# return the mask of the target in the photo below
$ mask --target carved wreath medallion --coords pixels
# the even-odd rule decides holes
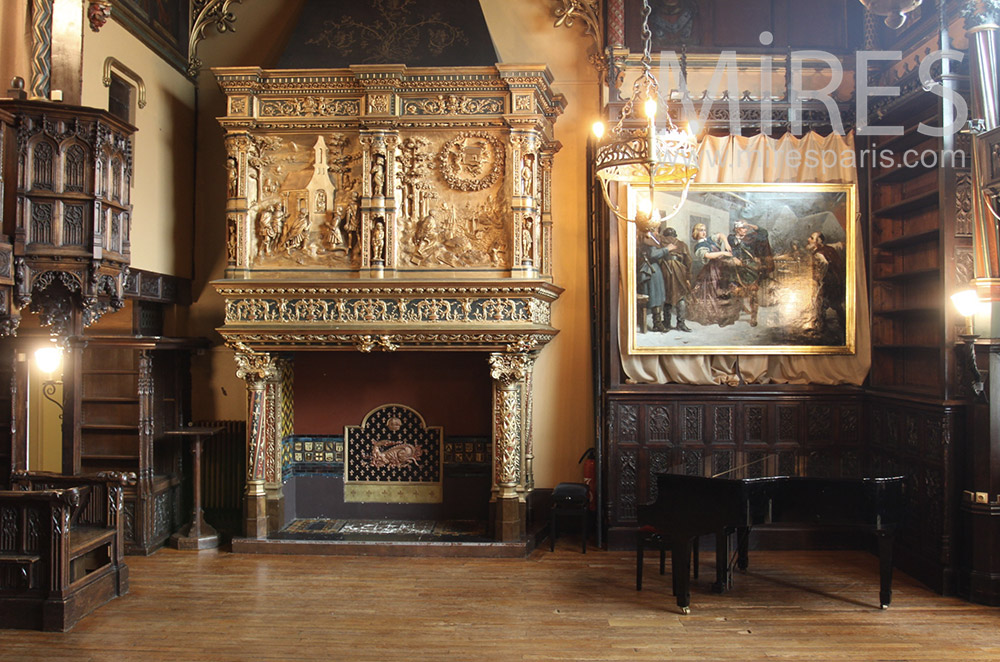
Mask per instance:
[[[463,132],[443,145],[439,154],[440,169],[443,177],[451,188],[463,191],[479,191],[490,187],[500,178],[504,165],[504,150],[499,140],[487,132]]]

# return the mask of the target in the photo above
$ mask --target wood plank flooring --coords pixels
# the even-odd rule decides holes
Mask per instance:
[[[172,662],[275,661],[460,660],[465,661],[714,660],[1000,661],[1000,610],[937,595],[897,571],[892,608],[878,610],[876,557],[860,552],[752,552],[748,574],[737,574],[733,592],[712,595],[707,585],[715,570],[712,558],[703,558],[702,575],[692,589],[692,614],[680,615],[669,592],[669,576],[658,576],[655,555],[649,555],[643,592],[635,592],[633,554],[590,549],[584,556],[570,537],[559,541],[555,554],[541,548],[526,559],[500,559],[245,555],[214,551],[195,553],[164,549],[149,557],[129,557],[131,593],[100,608],[66,634],[0,630],[0,661],[168,660]]]

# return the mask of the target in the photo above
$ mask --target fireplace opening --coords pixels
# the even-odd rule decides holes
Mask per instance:
[[[291,355],[291,384],[286,384],[282,404],[287,421],[281,443],[283,511],[274,538],[329,539],[393,537],[402,540],[487,539],[492,462],[491,418],[492,386],[486,352],[408,352],[369,354],[338,352],[296,352]]]

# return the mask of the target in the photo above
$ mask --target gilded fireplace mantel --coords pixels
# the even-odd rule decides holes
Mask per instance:
[[[451,349],[520,352],[539,349],[558,333],[551,325],[551,306],[563,289],[542,280],[464,281],[393,281],[370,280],[342,283],[271,281],[218,281],[214,284],[225,299],[225,325],[218,330],[231,346],[237,342],[258,351],[287,351],[297,349],[355,349],[363,352],[376,351]]]
[[[493,67],[409,68],[403,65],[359,65],[344,69],[267,71],[254,67],[213,69],[227,100],[227,114],[219,120],[225,132],[227,185],[225,278],[212,283],[225,300],[225,323],[218,330],[235,353],[238,375],[247,382],[249,420],[246,530],[248,537],[265,538],[281,499],[280,460],[275,458],[285,415],[282,374],[294,368],[294,353],[299,350],[418,351],[466,350],[484,352],[493,382],[493,530],[497,540],[517,540],[525,536],[525,498],[533,489],[531,372],[539,351],[556,335],[550,309],[563,290],[553,283],[552,166],[560,145],[554,137],[554,124],[566,101],[551,89],[552,76],[544,65],[499,64]]]

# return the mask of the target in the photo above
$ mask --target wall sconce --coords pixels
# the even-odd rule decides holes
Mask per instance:
[[[975,289],[967,289],[952,294],[950,298],[958,312],[965,320],[965,328],[960,336],[971,336],[978,338],[974,333],[974,316],[979,311],[981,304]]]
[[[971,388],[976,400],[985,402],[984,386],[982,376],[978,368],[975,352],[975,342],[980,336],[974,333],[974,316],[983,307],[974,288],[957,292],[950,297],[955,307],[965,320],[965,325],[963,332],[958,335],[960,339],[966,347],[966,358],[971,376]]]
[[[41,347],[35,351],[34,356],[36,365],[40,371],[46,374],[48,378],[42,381],[41,393],[44,398],[59,407],[61,413],[63,409],[63,403],[54,398],[58,386],[62,384],[61,379],[53,379],[55,372],[61,368],[62,362],[62,349],[55,345]],[[63,414],[60,413],[60,420]]]

